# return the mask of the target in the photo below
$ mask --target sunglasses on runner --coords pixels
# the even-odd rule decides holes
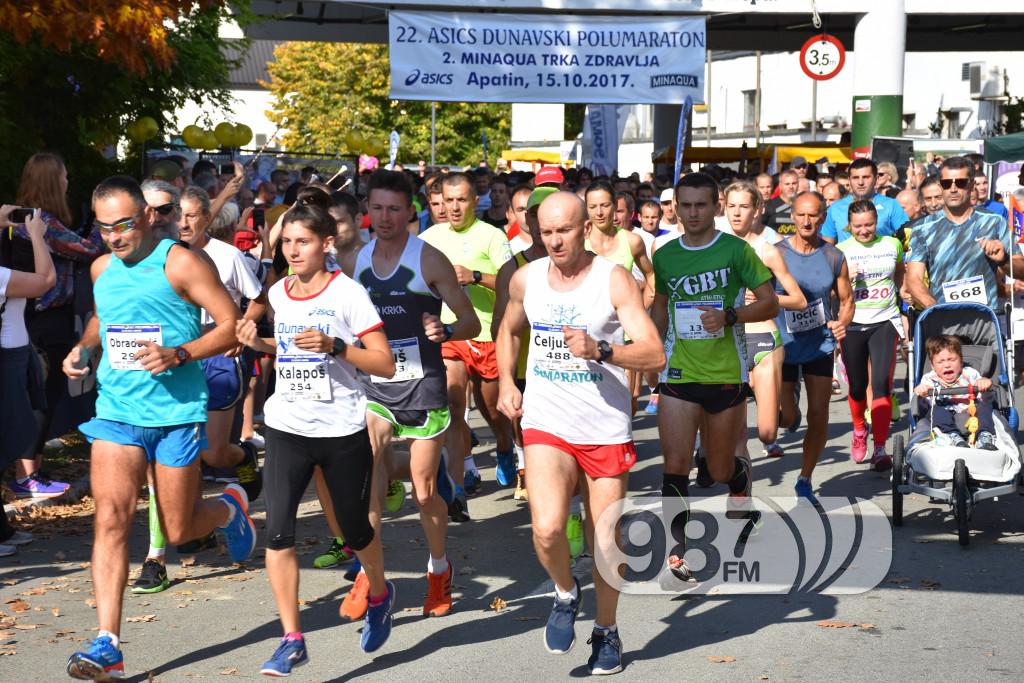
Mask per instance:
[[[951,188],[955,184],[958,189],[966,189],[971,182],[969,178],[957,178],[955,179],[940,179],[939,182],[942,189],[947,190]]]
[[[102,234],[112,234],[122,235],[129,232],[135,228],[135,222],[141,215],[141,213],[131,218],[124,219],[112,224],[106,224],[99,221],[94,221],[94,227],[98,229]]]
[[[151,207],[154,211],[164,216],[170,215],[174,210],[176,206],[173,202],[162,205]]]

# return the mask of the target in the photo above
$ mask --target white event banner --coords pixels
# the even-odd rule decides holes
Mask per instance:
[[[681,104],[688,95],[696,102],[703,102],[706,31],[704,17],[661,17],[654,19],[610,17],[393,11],[389,13],[391,99],[482,102],[624,104]]]

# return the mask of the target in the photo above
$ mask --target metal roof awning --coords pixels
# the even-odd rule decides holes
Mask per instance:
[[[601,4],[588,0],[462,0],[458,3],[433,0],[252,0],[250,11],[263,20],[245,27],[248,37],[270,40],[298,40],[367,43],[388,42],[388,10],[451,11],[454,23],[459,15],[467,12],[602,15],[665,15],[702,14],[707,17],[708,47],[715,50],[797,51],[813,30],[809,0],[780,0],[752,5],[750,0],[602,0]],[[972,0],[971,4],[951,0],[905,0],[907,14],[907,51],[977,51],[981,45],[987,50],[1020,50],[1020,20],[1024,13],[1024,3],[1007,0]],[[817,8],[824,21],[824,29],[840,38],[849,49],[853,49],[853,30],[858,17],[875,6],[893,0],[817,0]]]

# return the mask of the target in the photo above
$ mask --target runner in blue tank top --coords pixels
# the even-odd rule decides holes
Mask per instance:
[[[218,499],[198,499],[199,451],[205,447],[206,385],[198,360],[222,353],[236,344],[235,328],[238,312],[211,268],[189,251],[152,233],[153,209],[148,207],[138,184],[129,177],[111,177],[101,183],[92,194],[96,223],[111,254],[99,257],[91,266],[97,310],[80,341],[64,361],[64,372],[73,379],[88,374],[90,361],[98,357],[99,392],[95,418],[79,427],[91,443],[91,479],[96,508],[92,571],[100,633],[85,650],[73,653],[66,667],[72,677],[89,681],[124,677],[124,667],[119,638],[123,595],[128,573],[128,533],[134,516],[138,492],[152,466],[157,499],[168,541],[178,543],[207,535],[216,527],[224,531],[232,561],[245,561],[255,548],[255,532],[244,490],[232,483]],[[217,324],[200,337],[199,308],[206,309]]]

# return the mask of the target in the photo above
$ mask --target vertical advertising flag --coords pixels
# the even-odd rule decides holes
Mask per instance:
[[[389,168],[393,170],[397,159],[397,155],[400,143],[400,135],[396,130],[392,130],[390,134],[389,145],[389,161],[390,165]]]
[[[589,166],[596,175],[610,175],[617,170],[620,132],[618,122],[618,108],[614,105],[588,105],[585,121],[584,138],[584,150],[589,147],[590,155],[589,163],[585,158],[584,163]]]
[[[1019,243],[1024,242],[1024,198],[1019,198],[1016,194],[1009,194],[1008,209],[1008,215],[1009,227],[1014,238]]]
[[[692,111],[693,101],[691,97],[687,96],[681,109],[678,128],[675,155],[674,174],[673,185],[678,181],[681,173],[687,128],[690,115]]]

